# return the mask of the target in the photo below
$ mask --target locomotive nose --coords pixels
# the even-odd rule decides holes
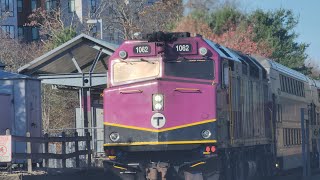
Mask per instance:
[[[106,89],[104,99],[105,119],[106,143],[116,143],[126,145],[163,145],[176,144],[182,144],[187,143],[194,144],[214,142],[216,136],[215,125],[215,97],[212,85],[198,84],[191,84],[180,82],[173,82],[161,80],[154,80],[152,82],[112,89]]]

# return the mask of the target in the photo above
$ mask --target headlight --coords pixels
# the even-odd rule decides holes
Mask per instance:
[[[115,132],[111,133],[109,136],[111,141],[115,142],[119,140],[120,136],[119,133]]]
[[[155,94],[157,95],[154,95],[154,99],[156,102],[160,102],[163,101],[163,96],[159,94]]]
[[[210,130],[204,130],[201,132],[201,136],[205,139],[207,139],[211,137],[211,133]]]
[[[154,109],[157,110],[161,110],[163,106],[162,104],[158,103],[157,102],[154,106]]]
[[[153,94],[152,101],[153,112],[154,111],[158,111],[163,110],[164,102],[164,96],[161,94]]]

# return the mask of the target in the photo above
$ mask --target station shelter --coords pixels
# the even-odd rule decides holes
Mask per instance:
[[[69,112],[72,113],[76,113],[76,122],[75,126],[79,135],[83,135],[87,132],[90,132],[92,136],[92,148],[97,156],[103,154],[103,140],[104,136],[103,127],[103,103],[101,94],[106,87],[107,79],[107,60],[113,53],[118,46],[118,45],[99,40],[84,34],[81,34],[56,48],[37,58],[22,67],[18,70],[20,74],[27,75],[39,79],[44,84],[49,84],[62,89],[77,90],[79,95],[79,108],[75,109],[76,112]]]

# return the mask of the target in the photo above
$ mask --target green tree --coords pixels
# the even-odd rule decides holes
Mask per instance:
[[[246,18],[244,14],[240,11],[234,7],[230,6],[224,6],[222,8],[212,12],[209,17],[207,21],[214,33],[219,35],[227,31],[231,28],[236,27],[240,25],[240,23],[244,22],[245,18]]]
[[[62,30],[57,32],[55,36],[51,37],[49,44],[48,42],[49,48],[49,49],[53,49],[70,40],[76,36],[77,34],[76,30],[74,28],[70,27],[69,28],[63,29]]]
[[[298,17],[294,15],[291,10],[278,9],[280,10],[265,12],[261,10],[257,10],[252,13],[248,18],[248,23],[253,25],[255,34],[254,39],[255,42],[266,41],[268,42],[269,46],[273,48],[273,52],[270,58],[274,59],[278,62],[282,64],[291,68],[301,69],[304,65],[304,63],[307,58],[306,49],[309,45],[305,43],[298,43],[297,40],[298,34],[294,30],[298,23]],[[302,72],[308,72],[307,70]]]
[[[239,27],[246,29],[249,27],[253,27],[253,36],[250,36],[251,40],[259,44],[267,45],[272,51],[271,55],[269,57],[284,65],[298,70],[305,74],[309,74],[311,71],[304,67],[307,58],[306,49],[309,44],[297,42],[298,35],[294,30],[299,22],[298,19],[291,10],[280,9],[273,11],[256,10],[249,14],[244,13],[232,5],[227,5],[212,11],[196,11],[191,12],[191,16],[195,19],[201,20],[207,23],[210,27],[214,34],[220,36]]]

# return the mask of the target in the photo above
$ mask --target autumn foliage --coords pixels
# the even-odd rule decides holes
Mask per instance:
[[[191,16],[187,16],[182,19],[177,25],[174,31],[179,32],[189,32],[193,34],[200,34],[205,38],[232,49],[240,51],[247,54],[254,54],[263,56],[270,57],[272,53],[272,48],[268,47],[267,42],[257,42],[259,43],[253,41],[254,34],[252,26],[246,26],[248,27],[242,26],[233,26],[228,30],[220,35],[214,34],[207,23],[201,20],[192,18]]]

